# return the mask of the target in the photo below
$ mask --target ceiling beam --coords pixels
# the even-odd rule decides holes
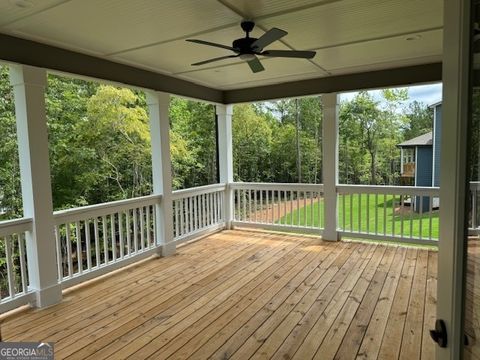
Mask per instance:
[[[223,102],[227,104],[261,101],[292,97],[322,94],[323,93],[342,92],[369,89],[373,89],[427,83],[442,81],[442,63],[433,63],[421,65],[359,73],[324,77],[278,84],[241,89],[224,91],[224,97]]]
[[[48,69],[126,84],[132,86],[170,93],[177,95],[218,103],[223,102],[223,92],[218,90],[162,74],[134,67],[60,48],[3,34],[0,34],[0,59],[7,61],[29,65]]]
[[[442,67],[441,63],[436,63],[352,74],[331,76],[271,85],[224,91],[196,84],[185,80],[84,54],[7,35],[0,33],[0,59],[11,62],[30,65],[57,71],[124,84],[131,86],[165,92],[186,97],[217,103],[229,104],[260,101],[291,97],[295,97],[335,92],[339,92],[400,86],[441,81]]]

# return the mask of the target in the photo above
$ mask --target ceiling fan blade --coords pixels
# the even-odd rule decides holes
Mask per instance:
[[[240,55],[227,55],[229,56],[225,56],[214,58],[207,60],[191,64],[192,66],[196,66],[205,64],[221,60],[225,59],[238,57]]]
[[[202,40],[194,39],[186,39],[186,41],[200,44],[210,46],[221,48],[229,50],[235,51],[235,49],[229,46],[224,45],[206,41]]]
[[[307,51],[285,50],[269,50],[261,53],[261,55],[265,56],[274,57],[295,58],[302,58],[309,59],[313,58],[316,54],[316,52],[314,51]]]
[[[277,28],[273,28],[269,30],[258,39],[254,42],[251,44],[253,50],[260,51],[267,46],[277,40],[288,34],[286,31]]]
[[[250,60],[247,62],[251,69],[253,73],[264,71],[265,69],[257,57],[253,58],[255,59]]]

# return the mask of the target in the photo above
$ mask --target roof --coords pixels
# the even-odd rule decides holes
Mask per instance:
[[[414,138],[403,142],[397,145],[397,146],[401,147],[420,146],[431,146],[433,143],[432,139],[433,135],[432,131]]]
[[[428,107],[433,108],[438,106],[442,104],[442,100],[440,100],[436,102],[429,105],[428,106]]]

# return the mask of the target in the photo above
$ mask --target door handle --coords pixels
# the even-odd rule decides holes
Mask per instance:
[[[434,330],[430,330],[430,335],[433,341],[437,343],[439,347],[443,348],[447,347],[447,333],[446,326],[444,321],[440,319],[437,319],[435,323],[435,328]]]

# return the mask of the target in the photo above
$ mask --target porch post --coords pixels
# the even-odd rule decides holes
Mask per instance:
[[[443,85],[443,105],[441,138],[440,183],[439,241],[438,263],[437,318],[444,320],[447,332],[447,347],[443,348],[436,346],[436,359],[463,359],[464,327],[463,314],[465,287],[464,271],[466,271],[466,244],[468,233],[466,223],[466,195],[468,190],[467,183],[467,155],[468,121],[471,109],[469,107],[471,65],[470,40],[472,30],[471,17],[471,1],[446,0],[444,4],[443,59],[442,73]]]
[[[338,240],[337,225],[337,198],[336,187],[338,180],[338,97],[336,93],[322,94],[323,112],[323,169],[324,203],[324,228],[322,238],[325,240],[334,241]]]
[[[33,219],[32,231],[26,234],[29,287],[36,292],[36,307],[45,307],[60,302],[62,298],[61,286],[58,282],[56,250],[54,227],[53,208],[49,158],[47,125],[45,107],[46,70],[34,67],[13,64],[10,68],[10,82],[14,90],[15,107],[22,194],[24,217]]]
[[[160,256],[166,256],[173,255],[176,250],[173,233],[173,213],[172,190],[172,176],[170,150],[170,136],[169,111],[170,95],[162,92],[147,91],[147,102],[149,110],[152,156],[153,194],[162,195],[161,203],[156,205],[156,229],[155,240],[160,252]]]
[[[218,129],[218,139],[217,137],[219,153],[218,155],[219,161],[220,179],[220,183],[226,183],[226,188],[224,206],[224,218],[227,230],[232,228],[234,200],[233,197],[233,192],[230,187],[230,185],[233,181],[233,162],[232,139],[232,123],[233,105],[216,105],[216,109]]]

